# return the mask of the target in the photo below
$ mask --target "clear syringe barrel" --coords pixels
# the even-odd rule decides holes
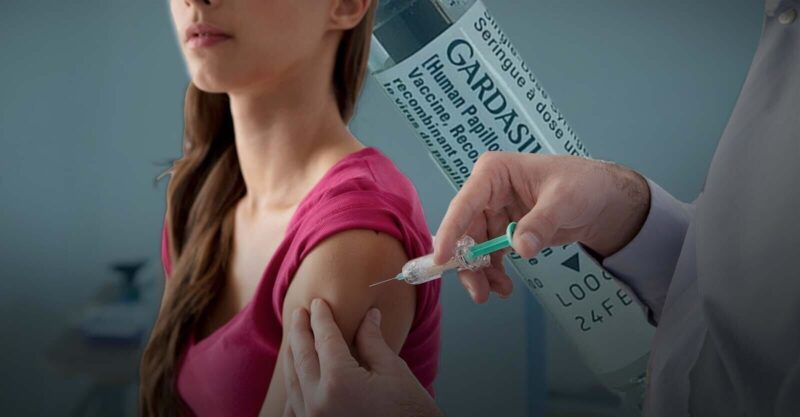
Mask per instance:
[[[476,270],[490,265],[490,256],[486,255],[475,257],[469,256],[469,249],[475,245],[475,240],[468,236],[464,236],[458,241],[454,257],[444,264],[438,265],[434,262],[432,254],[411,260],[404,265],[401,274],[405,282],[415,285],[421,284],[439,278],[445,271],[452,270],[462,271],[463,270]]]

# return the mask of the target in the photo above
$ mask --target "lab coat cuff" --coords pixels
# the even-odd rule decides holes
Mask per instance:
[[[654,182],[647,180],[650,190],[650,209],[645,222],[637,235],[622,249],[603,260],[601,265],[629,288],[633,294],[646,309],[651,322],[655,325],[655,317],[659,317],[682,249],[683,243],[692,215],[692,206],[676,199]]]

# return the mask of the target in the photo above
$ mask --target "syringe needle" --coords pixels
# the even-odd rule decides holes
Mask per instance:
[[[372,287],[389,282],[397,279],[397,277],[393,277],[395,278],[392,278],[369,285],[369,287]]]

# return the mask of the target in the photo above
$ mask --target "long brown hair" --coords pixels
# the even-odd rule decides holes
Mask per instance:
[[[232,252],[233,208],[246,192],[234,143],[233,123],[227,94],[207,93],[190,84],[186,92],[184,114],[184,156],[173,163],[167,194],[167,215],[166,223],[170,257],[173,265],[171,276],[166,282],[161,310],[142,357],[140,373],[140,415],[147,417],[185,416],[191,413],[177,391],[177,379],[182,351],[191,334],[204,319],[216,297],[223,288]],[[369,11],[357,26],[343,34],[337,53],[332,83],[340,115],[345,122],[350,121],[365,77],[374,13],[377,1],[373,0]]]

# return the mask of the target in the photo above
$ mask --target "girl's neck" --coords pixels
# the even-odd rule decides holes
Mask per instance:
[[[248,212],[255,213],[264,210],[278,210],[294,207],[329,168],[342,157],[363,147],[350,133],[340,116],[333,91],[328,78],[315,74],[303,74],[280,82],[278,88],[229,94],[234,125],[236,149],[247,192],[243,202]]]

